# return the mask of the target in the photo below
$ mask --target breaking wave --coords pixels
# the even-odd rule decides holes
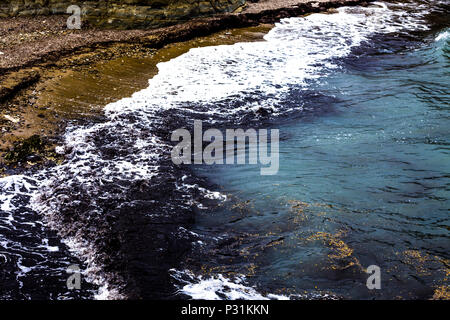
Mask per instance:
[[[226,196],[208,190],[201,179],[194,176],[189,168],[174,166],[170,159],[170,133],[175,129],[190,126],[193,119],[201,119],[215,125],[262,120],[304,110],[304,105],[288,106],[284,102],[293,89],[306,90],[311,82],[319,80],[339,66],[339,59],[348,55],[375,34],[427,29],[422,20],[428,5],[411,3],[391,4],[376,2],[367,7],[345,7],[328,14],[314,14],[303,17],[284,19],[265,36],[265,41],[191,49],[188,53],[158,65],[159,73],[149,81],[149,87],[127,98],[105,106],[106,121],[82,127],[68,127],[62,145],[56,150],[65,156],[65,163],[27,176],[11,176],[0,180],[1,189],[0,228],[9,231],[0,233],[0,258],[4,259],[16,278],[11,285],[15,289],[5,295],[22,294],[22,278],[33,269],[55,269],[55,277],[64,277],[65,267],[74,261],[73,253],[87,266],[86,279],[102,288],[96,297],[102,299],[131,297],[156,298],[173,296],[173,276],[166,271],[174,268],[200,236],[188,231],[194,220],[194,209],[203,208],[202,201],[213,198],[226,202]],[[225,298],[229,299],[282,298],[274,295],[261,295],[253,288],[246,287],[243,278],[233,281],[220,276],[208,279],[191,277],[191,283],[186,283],[182,291],[193,298]],[[61,252],[59,266],[50,265],[48,254],[58,251],[64,244],[49,245],[44,234],[51,234],[54,229],[72,252]],[[30,232],[33,239],[24,240],[16,234]],[[31,257],[25,266],[23,260],[24,252]],[[68,294],[62,292],[56,299]]]

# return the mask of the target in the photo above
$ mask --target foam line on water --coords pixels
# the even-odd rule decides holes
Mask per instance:
[[[160,162],[170,147],[153,129],[164,124],[164,112],[170,110],[186,114],[193,119],[201,115],[215,121],[221,118],[240,118],[262,107],[273,109],[273,115],[279,115],[290,111],[283,106],[282,102],[292,86],[307,88],[310,81],[316,81],[338,67],[337,60],[350,54],[352,49],[369,40],[372,34],[424,29],[422,18],[427,8],[414,8],[415,4],[407,3],[394,5],[378,2],[368,7],[344,7],[331,14],[313,14],[303,17],[284,19],[267,34],[264,42],[244,43],[191,49],[189,52],[167,62],[158,64],[159,73],[149,81],[149,87],[131,96],[106,106],[104,111],[108,121],[84,127],[69,127],[65,136],[65,143],[56,150],[67,158],[64,164],[46,169],[31,177],[14,176],[0,179],[1,192],[0,196],[1,210],[6,213],[1,220],[1,226],[11,224],[17,205],[13,198],[25,194],[32,198],[31,204],[25,202],[21,204],[44,215],[50,226],[61,231],[59,214],[81,199],[89,203],[88,215],[103,215],[102,201],[114,197],[113,201],[120,201],[120,194],[103,193],[105,184],[118,185],[117,181],[149,181],[166,173],[160,170]],[[95,248],[87,244],[81,233],[76,233],[65,242],[88,263],[90,270],[100,270],[102,265],[95,265]],[[207,197],[226,200],[226,196],[206,190],[201,190]],[[193,184],[180,180],[178,186],[189,194]],[[104,283],[101,272],[97,272],[92,281]],[[108,297],[107,290],[103,289],[99,297]],[[196,203],[192,198],[186,197],[186,204]],[[27,185],[29,179],[34,182],[34,186]]]

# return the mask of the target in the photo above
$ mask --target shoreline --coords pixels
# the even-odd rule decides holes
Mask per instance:
[[[355,0],[323,0],[319,1],[301,0],[286,0],[282,1],[262,0],[256,3],[249,3],[238,12],[223,14],[205,18],[196,18],[190,21],[172,26],[149,30],[103,30],[97,29],[65,30],[65,16],[44,16],[0,19],[0,52],[4,53],[0,57],[0,105],[3,110],[0,120],[2,139],[0,146],[0,162],[4,168],[11,164],[16,165],[20,159],[13,159],[6,164],[4,160],[6,154],[12,150],[22,147],[23,141],[36,135],[43,136],[46,142],[55,140],[64,130],[66,119],[57,115],[48,115],[40,110],[45,108],[36,104],[36,92],[40,93],[39,85],[59,73],[78,69],[82,67],[90,67],[100,61],[109,61],[116,58],[129,56],[130,52],[134,55],[146,55],[148,51],[160,49],[169,44],[182,42],[209,35],[229,29],[250,27],[262,24],[272,24],[284,18],[328,10],[341,6],[351,6],[368,3],[367,1]],[[47,125],[38,125],[44,118]],[[56,158],[55,154],[50,151],[51,158]]]
[[[25,30],[24,34],[20,33],[21,38],[18,43],[14,43],[15,38],[3,40],[0,46],[2,54],[0,62],[0,75],[5,76],[12,72],[39,66],[45,67],[50,63],[65,57],[76,54],[83,49],[96,49],[102,47],[106,48],[117,43],[144,44],[148,47],[158,49],[170,43],[185,41],[200,36],[206,36],[227,29],[252,26],[262,23],[275,23],[281,19],[299,15],[320,12],[341,6],[353,6],[371,2],[366,0],[287,0],[283,1],[261,0],[260,2],[250,3],[238,13],[226,13],[204,18],[195,18],[189,21],[171,26],[145,30],[141,29],[129,30],[112,30],[91,28],[78,30],[67,30],[65,26],[66,16],[45,16],[10,18],[0,18],[0,34],[2,38],[9,33],[19,30]],[[22,45],[23,40],[37,40],[38,44],[44,47]],[[7,91],[4,87],[0,92],[0,101],[7,98]],[[14,55],[11,51],[17,51],[22,50]],[[37,25],[33,25],[33,21],[37,21]],[[50,42],[57,42],[52,46]],[[47,34],[42,30],[48,30]],[[10,48],[4,48],[7,44]],[[33,33],[42,33],[37,35]]]
[[[439,73],[409,67],[415,60],[403,61],[403,48],[423,44],[424,35],[400,41],[390,48],[396,55],[379,55],[378,40],[390,39],[377,36],[378,19],[364,25],[364,16],[385,17],[383,8],[359,8],[342,11],[358,14],[356,21],[325,14],[297,18],[311,21],[278,24],[264,42],[226,46],[244,33],[244,42],[261,41],[265,26],[225,30],[206,37],[167,45],[160,49],[133,47],[119,43],[107,49],[90,51],[58,61],[43,72],[36,85],[19,93],[24,98],[31,90],[39,94],[35,106],[58,99],[58,88],[75,89],[59,97],[68,100],[68,112],[52,120],[50,110],[42,120],[68,122],[73,111],[75,122],[65,130],[65,146],[60,148],[62,163],[35,177],[34,189],[27,189],[31,201],[16,193],[19,206],[9,209],[9,217],[14,218],[29,210],[40,221],[57,233],[65,253],[69,247],[73,255],[82,261],[87,279],[104,288],[87,299],[202,299],[211,293],[222,299],[237,299],[232,284],[239,284],[238,291],[262,298],[279,296],[297,299],[445,299],[448,295],[445,247],[441,245],[440,227],[433,223],[435,217],[420,226],[420,234],[407,231],[416,228],[414,217],[430,207],[439,219],[445,197],[433,202],[441,193],[445,170],[445,152],[428,145],[445,140],[445,108],[423,117],[423,101],[407,100],[407,109],[382,92],[391,89],[396,94],[404,93],[404,87],[394,82],[407,79],[419,85],[410,92],[431,103],[446,96],[440,93]],[[293,130],[286,130],[285,150],[295,156],[286,158],[285,173],[265,185],[251,172],[219,171],[210,175],[201,168],[176,166],[170,159],[169,134],[210,112],[213,125],[234,123],[233,113],[242,92],[251,92],[266,79],[284,79],[291,69],[293,76],[272,91],[275,81],[256,94],[256,107],[274,91],[281,111],[293,105],[314,105],[314,120],[311,124],[307,108],[300,111],[305,120]],[[295,91],[297,83],[302,81],[302,58],[321,67],[323,54],[348,68],[320,90],[308,85],[312,94],[284,97],[284,90]],[[366,267],[374,262],[387,272],[382,278],[392,284],[388,291],[365,292]],[[89,91],[97,94],[98,109],[91,109],[66,94]],[[132,83],[144,79],[151,79],[147,90],[102,108],[101,98],[117,100],[147,83]],[[237,120],[238,124],[264,123],[256,108],[247,107],[246,117]],[[231,98],[222,105],[219,94],[210,96],[217,84],[231,87],[226,96]],[[437,182],[424,192],[402,181],[425,183],[430,175]],[[348,106],[345,95],[351,97],[351,105],[364,108],[336,114],[326,106],[332,104],[338,110]],[[435,127],[426,134],[435,137],[434,141],[423,141],[423,121]],[[424,46],[429,56],[448,44]],[[371,171],[364,181],[342,179],[342,173],[349,177],[357,177]],[[396,25],[395,10],[387,18],[387,27]],[[231,94],[235,83],[244,83],[236,98]],[[436,94],[425,96],[419,92],[422,84]],[[336,46],[336,37],[357,52]],[[314,150],[299,158],[294,155],[312,146]],[[393,218],[404,232],[389,228]],[[274,68],[271,63],[279,57],[286,63]],[[315,30],[331,35],[318,40]],[[416,128],[406,134],[397,125]],[[384,147],[374,152],[371,147],[381,141]],[[329,74],[320,70],[312,75],[326,78]],[[368,53],[371,60],[360,59],[359,52]],[[380,199],[402,201],[385,201],[386,206],[379,207]],[[344,87],[342,98],[334,89]],[[169,61],[158,70],[155,63]],[[184,54],[190,48],[208,47]],[[353,126],[356,111],[360,124]],[[392,62],[399,62],[396,70],[391,70]],[[33,232],[39,244],[42,235]],[[421,234],[431,235],[424,243]],[[286,73],[281,73],[283,66],[290,66]],[[311,41],[302,43],[302,34]],[[436,159],[431,168],[427,159]],[[326,177],[316,170],[327,170]],[[439,51],[439,66],[444,53]],[[223,73],[213,71],[223,66]],[[276,49],[279,40],[286,42]],[[54,295],[41,287],[39,291]],[[355,194],[364,201],[355,201]],[[378,67],[375,75],[371,66]],[[393,117],[392,108],[399,112]]]
[[[114,211],[105,216],[95,218],[98,222],[91,224],[97,226],[96,232],[92,234],[82,233],[82,239],[96,245],[94,252],[99,266],[106,266],[104,270],[99,270],[99,276],[104,275],[106,282],[117,288],[120,296],[131,298],[156,298],[147,291],[141,292],[142,288],[158,288],[159,297],[169,298],[172,293],[171,279],[165,272],[168,267],[174,267],[179,260],[181,255],[189,250],[190,237],[186,240],[171,239],[166,243],[165,236],[177,232],[180,227],[189,227],[194,219],[194,212],[181,206],[177,207],[181,191],[175,191],[174,182],[165,178],[157,183],[161,183],[156,191],[154,186],[138,184],[130,186],[130,196],[133,200],[136,196],[140,202],[148,200],[143,194],[159,194],[163,190],[171,196],[161,196],[161,200],[178,208],[176,218],[172,217],[166,222],[154,222],[143,214],[148,211],[148,203],[142,207],[130,204],[129,208]],[[86,213],[83,207],[69,207],[61,207],[55,219],[52,229],[57,230],[62,239],[70,239],[84,228],[76,228],[85,223]],[[83,52],[81,62],[75,57],[69,57],[67,61],[59,61],[45,65],[44,70],[57,70],[61,67],[70,68],[89,67],[94,61],[111,60],[109,48],[99,52],[97,57],[91,57],[92,51]],[[185,37],[199,37],[198,31],[186,30],[185,34],[172,34],[163,39],[174,37],[186,41]],[[42,79],[50,76],[43,74],[31,88],[25,89],[25,94],[19,94],[18,98],[28,99],[26,93],[34,90]],[[126,235],[138,234],[145,235],[145,239],[136,239],[129,235],[124,239],[116,234],[117,230]],[[144,265],[152,271],[150,276],[141,273],[141,264],[146,261]],[[231,26],[226,23],[226,29],[223,21],[215,27],[229,30]],[[183,176],[184,172],[174,169],[173,177]],[[159,248],[163,248],[168,256],[158,257]],[[58,138],[64,129],[62,125],[54,134]],[[118,245],[120,249],[114,256],[110,257],[110,252],[115,249]],[[138,261],[130,265],[126,265],[125,261]],[[207,33],[213,33],[210,28],[202,29]],[[114,220],[114,228],[109,228],[110,222]],[[143,243],[152,244],[151,248],[145,247]],[[45,194],[42,201],[50,201]],[[162,162],[168,169],[170,164]],[[149,208],[159,207],[153,204]],[[88,54],[90,61],[85,61]],[[192,184],[201,182],[194,180]],[[157,257],[158,263],[154,262]],[[64,119],[60,120],[63,124]]]

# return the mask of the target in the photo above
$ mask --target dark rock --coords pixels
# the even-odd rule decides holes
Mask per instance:
[[[195,17],[204,16],[209,16],[219,13],[231,12],[245,4],[246,0],[200,0],[195,2],[184,0],[177,0],[173,1],[165,0],[118,0],[96,1],[84,1],[80,4],[83,21],[96,26],[125,29],[134,28],[155,28],[174,24],[188,20]],[[68,7],[74,3],[69,0],[53,1],[31,0],[5,0],[0,5],[0,17],[22,16],[56,14],[65,14]]]

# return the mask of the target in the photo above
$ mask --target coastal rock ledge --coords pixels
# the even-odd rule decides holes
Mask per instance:
[[[85,21],[92,25],[107,28],[153,28],[166,26],[187,21],[195,17],[210,16],[214,14],[232,12],[243,6],[247,0],[209,0],[205,1],[199,0],[117,0],[95,1],[51,0],[3,0],[0,4],[0,18],[24,16],[60,14],[66,14],[67,8],[71,5],[78,5],[81,9],[81,13]]]

